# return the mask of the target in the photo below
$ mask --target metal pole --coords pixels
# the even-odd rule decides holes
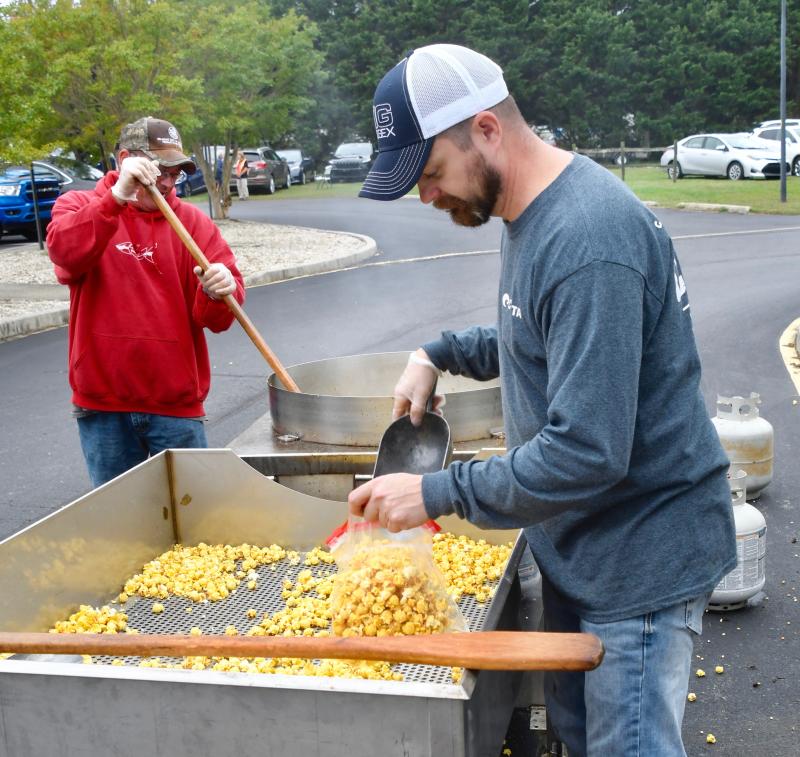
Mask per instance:
[[[212,159],[211,152],[212,154],[212,146],[203,146],[203,150],[204,158],[213,182],[216,174],[216,166],[215,162],[210,162]],[[207,185],[207,197],[209,212],[209,217],[213,219],[213,211],[210,187]]]
[[[677,138],[674,142],[673,151],[673,163],[672,180],[674,184],[677,180],[678,170],[678,143]]]
[[[781,151],[780,156],[780,202],[787,203],[786,170],[786,127],[785,123],[786,117],[786,0],[781,0],[780,43],[780,117],[781,121],[780,136]]]
[[[625,164],[626,160],[625,153],[625,143],[623,139],[620,144],[620,149],[621,153],[620,157],[621,163],[621,179],[624,183],[625,179]]]
[[[33,201],[35,218],[38,242],[40,250],[43,250],[43,238],[38,202],[38,196],[34,172],[34,165],[32,162],[30,166],[31,188]]]

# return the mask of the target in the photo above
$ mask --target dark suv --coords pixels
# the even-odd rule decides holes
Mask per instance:
[[[273,194],[277,187],[288,188],[291,184],[291,178],[289,164],[268,147],[261,147],[257,148],[241,148],[248,163],[248,190],[263,189],[269,194]],[[229,189],[233,192],[236,188],[236,177],[232,174]]]
[[[33,241],[37,239],[32,183],[29,169],[22,166],[12,166],[0,170],[0,236],[6,235],[20,234]],[[42,229],[49,223],[52,208],[60,192],[60,183],[55,177],[41,176],[37,170],[36,183],[37,200]]]
[[[331,182],[357,182],[362,181],[366,178],[374,158],[372,144],[368,142],[353,142],[340,144],[326,167],[325,173]]]

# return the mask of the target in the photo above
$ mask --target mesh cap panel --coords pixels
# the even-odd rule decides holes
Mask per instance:
[[[459,46],[439,44],[417,49],[408,59],[406,81],[411,101],[425,139],[433,136],[481,111],[496,105],[508,96],[508,91],[502,76],[502,69],[489,59],[474,51]]]
[[[424,120],[453,101],[468,96],[470,92],[460,75],[447,60],[422,52],[414,54],[413,66],[409,66],[407,83],[420,121]]]
[[[486,58],[478,58],[474,55],[465,54],[467,51],[461,48],[454,47],[451,53],[468,72],[476,86],[480,89],[487,87],[495,83],[498,79],[502,78],[502,73],[501,69]]]

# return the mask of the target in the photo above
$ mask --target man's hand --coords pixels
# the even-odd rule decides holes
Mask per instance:
[[[393,533],[419,526],[426,522],[429,518],[425,509],[421,489],[422,476],[403,473],[398,473],[378,477],[364,484],[351,492],[348,498],[351,514],[358,516],[363,516],[366,521],[378,521],[382,527]]]
[[[409,413],[412,424],[416,426],[420,425],[425,412],[427,401],[440,373],[423,350],[419,349],[410,355],[408,363],[393,391],[394,399],[392,415],[393,420]],[[437,408],[444,404],[444,397],[435,397],[434,407]]]
[[[194,272],[198,277],[205,293],[213,299],[218,300],[229,294],[233,294],[237,287],[235,279],[230,270],[223,263],[211,263],[204,274],[199,266],[194,267]]]
[[[157,162],[144,157],[130,156],[122,160],[119,176],[116,183],[112,186],[111,191],[115,198],[121,203],[137,200],[137,192],[140,185],[147,186],[155,184],[160,174],[160,169]]]

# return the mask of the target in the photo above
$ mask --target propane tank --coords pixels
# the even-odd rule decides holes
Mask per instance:
[[[757,499],[772,479],[773,473],[773,429],[770,423],[759,416],[760,395],[754,392],[747,398],[736,396],[728,397],[717,395],[717,416],[711,420],[716,429],[723,447],[730,461],[732,468],[744,470],[747,475],[747,499]]]
[[[764,587],[765,579],[766,521],[760,512],[746,501],[746,473],[741,470],[728,473],[736,532],[737,566],[722,579],[714,590],[709,601],[708,610],[725,611],[739,609],[746,605],[749,598],[757,594]]]

